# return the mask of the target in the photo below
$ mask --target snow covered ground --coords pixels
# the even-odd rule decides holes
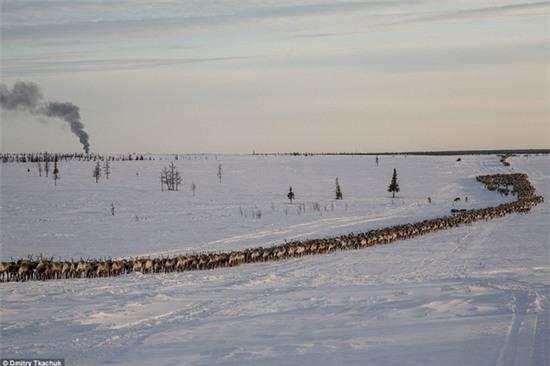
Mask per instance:
[[[92,174],[94,162],[63,162],[60,166],[61,178],[55,187],[51,178],[39,177],[36,164],[2,164],[2,214],[2,259],[25,257],[30,254],[67,258],[117,256],[211,250],[221,250],[278,243],[296,238],[316,237],[351,232],[448,214],[454,198],[468,196],[470,202],[459,207],[483,207],[501,202],[502,198],[488,191],[473,179],[481,171],[503,171],[496,157],[466,157],[458,164],[455,157],[380,157],[380,166],[376,166],[373,156],[328,157],[222,156],[195,157],[175,161],[184,181],[180,192],[160,192],[159,171],[170,163],[166,156],[161,160],[111,162],[112,173],[109,180],[103,178],[96,184]],[[398,199],[391,200],[387,191],[394,166],[398,172],[401,189]],[[340,181],[345,201],[333,201],[336,176]],[[289,205],[286,195],[291,184],[296,195],[296,204]],[[222,184],[217,180],[218,164],[222,164]],[[189,188],[193,181],[197,187],[195,198]],[[111,216],[111,202],[115,203],[115,217]],[[305,203],[305,212],[299,210],[299,203]],[[321,212],[312,208],[317,202]],[[426,201],[429,195],[433,200],[431,205]],[[253,216],[261,211],[260,220]],[[27,168],[31,168],[31,176],[27,176]]]
[[[387,365],[550,365],[550,208],[546,202],[527,215],[513,215],[389,245],[290,260],[207,271],[150,275],[135,274],[113,278],[0,284],[1,357],[63,357],[72,365],[209,365],[213,364],[256,365],[333,365],[338,364]],[[63,162],[58,186],[33,172],[28,178],[25,164],[2,164],[2,259],[40,253],[63,257],[114,256],[224,249],[263,245],[295,238],[320,237],[413,221],[448,213],[454,197],[470,197],[461,207],[484,207],[506,200],[473,180],[474,175],[502,172],[526,172],[539,193],[550,198],[550,168],[548,156],[513,157],[509,168],[503,167],[495,156],[463,156],[460,164],[455,157],[381,157],[381,166],[376,168],[373,157],[288,157],[210,156],[206,159],[177,160],[185,182],[181,192],[160,192],[157,173],[169,161],[114,162],[111,179],[96,184],[91,175],[92,163]],[[401,189],[400,197],[392,200],[386,191],[394,166],[398,170]],[[299,202],[306,202],[306,212],[297,213],[298,204],[288,205],[284,197],[291,184]],[[332,203],[335,176],[339,177],[345,201]],[[221,162],[223,170],[222,184],[217,183],[217,167]],[[198,185],[196,198],[188,189],[192,180]],[[110,216],[109,207],[115,201],[116,217]],[[262,218],[252,218],[252,211],[262,211]],[[312,209],[313,201],[321,204],[321,212]]]

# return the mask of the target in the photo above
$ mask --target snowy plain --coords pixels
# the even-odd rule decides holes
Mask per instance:
[[[526,215],[513,215],[389,245],[290,260],[207,271],[148,275],[136,274],[114,278],[0,284],[1,357],[61,357],[73,365],[209,365],[213,364],[256,365],[331,365],[335,364],[404,365],[550,365],[550,209],[545,202]],[[175,162],[185,179],[181,192],[161,192],[157,174],[172,158],[150,161],[113,162],[111,179],[94,183],[91,162],[62,162],[61,179],[55,187],[51,179],[39,177],[33,164],[1,164],[1,259],[37,254],[66,258],[171,254],[269,245],[287,240],[338,235],[448,214],[454,198],[468,196],[468,202],[455,205],[466,208],[491,206],[510,199],[488,191],[474,179],[475,175],[525,171],[540,195],[550,198],[550,167],[548,156],[513,157],[509,168],[501,165],[496,156],[463,156],[460,163],[454,157],[382,156],[378,168],[372,156],[182,156]],[[386,190],[393,168],[397,169],[402,192],[392,200]],[[344,195],[342,202],[332,202],[335,176],[339,178]],[[285,196],[291,184],[298,202],[289,206]],[[221,185],[216,174],[219,163],[223,171]],[[188,189],[192,181],[197,185],[196,196]],[[115,201],[116,216],[110,216],[110,204]]]

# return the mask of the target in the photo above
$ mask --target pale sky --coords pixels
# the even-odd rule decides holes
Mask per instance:
[[[356,152],[513,148],[550,148],[550,1],[484,0],[383,1],[279,0],[271,1],[206,0],[180,1],[116,0],[110,1],[1,1],[1,80],[10,89],[16,80],[38,83],[46,100],[78,104],[93,152],[217,152],[236,153],[300,151],[321,152]],[[26,112],[1,111],[1,151],[82,151],[78,140],[61,120],[38,118]]]

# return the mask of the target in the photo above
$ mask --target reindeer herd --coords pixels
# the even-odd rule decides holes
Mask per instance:
[[[58,261],[41,257],[36,259],[30,258],[0,263],[0,282],[81,278],[108,277],[136,272],[145,273],[161,273],[211,269],[236,266],[246,263],[258,263],[332,252],[338,250],[360,249],[379,244],[385,244],[459,226],[482,220],[487,220],[513,213],[526,213],[534,206],[544,201],[544,197],[535,195],[535,189],[530,183],[526,174],[497,174],[480,176],[475,178],[492,191],[504,192],[517,196],[516,201],[482,209],[454,210],[450,215],[409,224],[397,225],[381,229],[372,230],[364,233],[344,235],[339,237],[288,242],[280,245],[265,248],[261,247],[224,252],[199,253],[162,258],[95,259]]]

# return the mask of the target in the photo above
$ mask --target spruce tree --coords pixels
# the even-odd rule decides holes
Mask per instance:
[[[392,177],[391,182],[388,188],[388,192],[392,192],[392,198],[395,198],[395,193],[398,193],[400,189],[399,186],[397,179],[397,173],[395,168],[394,168]]]
[[[340,187],[338,178],[336,178],[336,191],[335,189],[336,196],[336,200],[341,200],[343,199],[343,195]]]
[[[44,170],[47,178],[49,176],[50,166],[49,157],[46,152],[46,154],[44,156]]]
[[[291,204],[292,204],[292,200],[293,201],[295,196],[291,186],[290,185],[289,191],[287,195],[288,199],[289,199]]]
[[[59,179],[59,171],[57,163],[58,160],[56,156],[54,162],[53,177],[54,181],[54,185],[56,185],[57,180]]]
[[[105,158],[103,169],[105,176],[108,181],[111,170],[110,172],[110,166],[109,162],[107,158]]]
[[[101,168],[99,160],[98,162],[97,160],[96,165],[93,171],[93,174],[92,174],[96,181],[97,184],[101,174]]]

